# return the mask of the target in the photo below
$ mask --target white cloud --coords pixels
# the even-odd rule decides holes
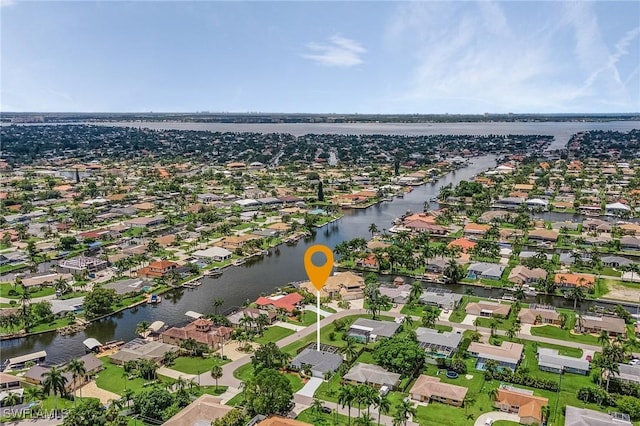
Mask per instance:
[[[329,43],[310,43],[306,46],[312,53],[302,54],[303,57],[314,61],[324,66],[339,67],[351,67],[363,63],[361,56],[367,51],[361,44],[354,40],[337,35],[329,38]]]
[[[550,2],[535,21],[527,21],[525,25],[508,12],[516,10],[503,3],[424,2],[400,5],[385,31],[386,42],[415,60],[404,88],[387,100],[399,107],[412,112],[442,112],[465,113],[500,112],[595,111],[608,105],[623,105],[619,109],[637,109],[638,101],[631,98],[617,74],[616,63],[631,50],[631,44],[640,33],[640,28],[629,31],[610,51],[603,39],[597,15],[591,6],[577,2],[566,5]],[[585,90],[584,82],[597,77],[603,70],[608,70],[606,79]],[[518,10],[521,20],[524,15]]]

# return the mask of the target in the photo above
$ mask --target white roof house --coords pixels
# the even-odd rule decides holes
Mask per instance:
[[[631,210],[631,209],[628,205],[618,202],[614,203],[608,204],[605,207],[606,210],[610,210],[627,211],[627,212]]]
[[[233,255],[229,250],[219,247],[213,246],[215,247],[210,247],[204,250],[199,250],[192,253],[192,255],[196,257],[217,260],[224,260],[229,258]]]

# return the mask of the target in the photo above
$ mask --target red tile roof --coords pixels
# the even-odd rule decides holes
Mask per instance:
[[[281,308],[291,312],[296,309],[296,305],[304,299],[303,296],[298,293],[291,293],[283,297],[275,299],[268,297],[259,297],[256,301],[257,306],[273,306],[276,308]]]

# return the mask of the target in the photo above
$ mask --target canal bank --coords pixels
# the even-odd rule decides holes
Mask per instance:
[[[122,311],[90,324],[82,331],[74,335],[63,336],[53,332],[0,342],[2,359],[40,350],[47,350],[49,362],[60,362],[84,354],[83,340],[91,336],[102,342],[114,340],[129,340],[135,337],[135,326],[142,321],[152,322],[158,320],[171,324],[184,321],[186,312],[190,310],[206,314],[213,311],[212,299],[220,298],[225,301],[222,312],[241,305],[288,283],[303,280],[306,276],[302,260],[306,248],[314,244],[322,244],[333,247],[339,242],[358,237],[370,236],[368,229],[372,222],[381,230],[390,228],[394,219],[410,211],[422,211],[425,202],[437,196],[440,186],[457,183],[496,165],[496,156],[488,155],[472,159],[467,167],[445,175],[435,184],[428,184],[416,187],[403,197],[377,204],[363,210],[357,209],[346,209],[342,218],[316,230],[310,238],[300,240],[294,245],[282,245],[274,249],[271,256],[249,260],[244,265],[226,269],[224,274],[217,278],[202,278],[202,285],[192,289],[179,289],[165,293],[161,304],[155,305],[146,304]]]

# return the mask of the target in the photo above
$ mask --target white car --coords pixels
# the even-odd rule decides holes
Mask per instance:
[[[485,422],[485,426],[491,426],[494,422],[495,421],[491,418],[488,418]]]
[[[629,363],[629,365],[636,366],[634,365],[639,365],[640,363],[640,359],[632,359]]]

